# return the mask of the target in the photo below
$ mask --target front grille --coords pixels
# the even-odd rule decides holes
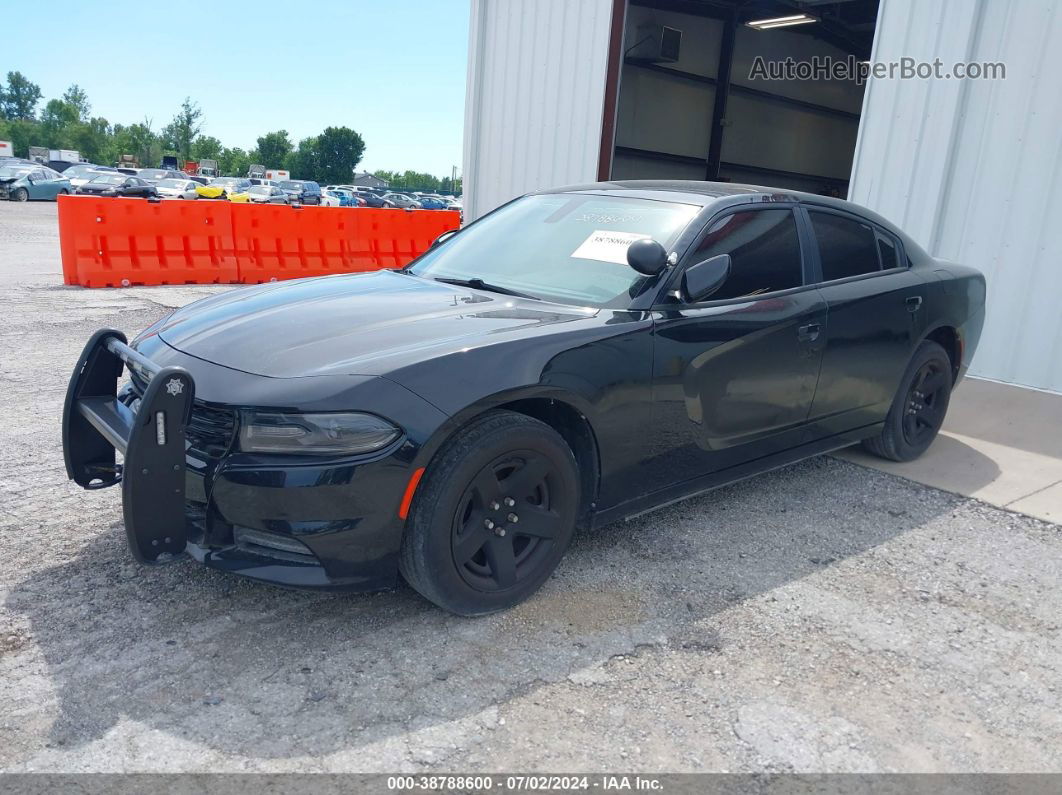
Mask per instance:
[[[236,415],[234,410],[209,406],[199,401],[195,401],[186,431],[186,437],[190,449],[208,458],[219,458],[227,453],[232,443],[236,426]],[[144,395],[146,380],[135,370],[131,369],[131,384],[133,396],[123,400],[135,410],[139,407],[139,399]]]
[[[186,430],[186,437],[192,450],[200,452],[210,458],[219,458],[227,452],[232,442],[236,426],[235,411],[210,407],[195,401],[189,424]]]

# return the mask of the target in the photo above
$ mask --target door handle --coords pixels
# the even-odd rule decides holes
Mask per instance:
[[[921,307],[923,300],[922,296],[911,296],[906,299],[907,310],[912,313],[917,311]]]
[[[821,330],[821,325],[818,323],[810,323],[805,325],[798,327],[798,339],[802,341],[814,341],[818,337]]]

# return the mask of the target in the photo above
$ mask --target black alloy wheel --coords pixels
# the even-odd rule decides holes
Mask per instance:
[[[903,415],[902,425],[904,438],[911,446],[919,446],[938,432],[943,423],[947,400],[943,393],[950,384],[950,375],[942,362],[932,358],[919,368],[908,392]]]
[[[897,392],[879,435],[863,440],[863,447],[874,455],[894,461],[910,461],[920,456],[929,447],[942,427],[948,408],[953,381],[953,363],[945,350],[936,342],[924,340],[915,352],[900,382]]]
[[[546,457],[528,450],[499,456],[480,471],[461,497],[453,521],[451,541],[454,561],[462,577],[471,587],[486,591],[504,590],[533,575],[549,552],[551,544],[563,531],[561,515],[550,507],[550,481],[557,477]]]
[[[402,575],[417,592],[436,604],[459,615],[480,615],[512,607],[529,597],[550,577],[567,549],[573,535],[581,498],[579,473],[573,453],[562,437],[550,426],[534,418],[514,412],[495,410],[474,419],[452,436],[433,457],[415,493],[405,529],[399,563]]]

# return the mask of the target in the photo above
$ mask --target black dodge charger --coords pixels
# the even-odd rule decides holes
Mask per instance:
[[[179,309],[128,342],[120,330],[101,330],[89,341],[70,381],[62,424],[68,476],[85,489],[121,484],[126,534],[136,559],[155,564],[189,555],[208,566],[286,586],[362,590],[393,587],[399,575],[435,604],[466,616],[508,608],[531,595],[556,568],[577,528],[612,522],[784,464],[858,442],[880,456],[904,462],[924,452],[941,427],[952,389],[965,372],[984,322],[985,282],[980,272],[933,258],[889,221],[848,202],[776,189],[697,182],[612,182],[528,194],[439,241],[404,270],[325,277],[232,290]]]

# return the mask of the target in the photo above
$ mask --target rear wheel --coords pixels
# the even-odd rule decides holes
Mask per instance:
[[[512,607],[533,594],[555,569],[572,539],[580,496],[578,469],[571,449],[551,427],[533,418],[507,411],[493,411],[473,421],[439,451],[419,487],[409,516],[400,559],[400,571],[412,587],[435,604],[460,615],[480,615]]]
[[[952,368],[950,358],[940,344],[926,340],[920,345],[908,366],[885,422],[885,427],[879,435],[863,441],[864,448],[877,456],[896,461],[910,461],[920,456],[931,444],[943,424],[949,403],[952,384]]]

